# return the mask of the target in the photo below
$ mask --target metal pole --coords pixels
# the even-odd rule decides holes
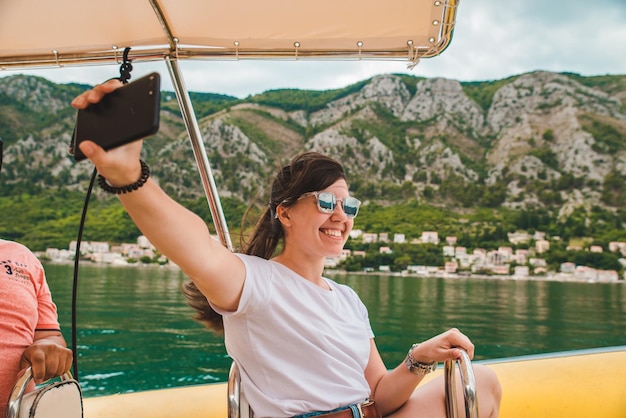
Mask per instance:
[[[228,249],[233,250],[232,244],[213,175],[210,166],[198,124],[187,89],[184,82],[178,61],[170,57],[166,57],[165,61],[167,65],[175,90],[181,112],[191,143],[204,190],[206,195],[213,220],[218,235],[221,241]]]

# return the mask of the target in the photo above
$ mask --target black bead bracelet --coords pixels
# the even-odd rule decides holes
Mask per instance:
[[[127,185],[119,187],[111,186],[103,176],[99,174],[98,177],[98,185],[105,191],[109,193],[118,195],[121,194],[129,193],[138,189],[144,185],[147,181],[149,177],[150,173],[149,167],[143,160],[139,160],[141,167],[141,175],[139,179],[134,183]]]

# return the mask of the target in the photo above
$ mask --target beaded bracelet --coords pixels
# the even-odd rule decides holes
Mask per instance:
[[[127,185],[119,187],[111,186],[103,176],[99,174],[98,177],[98,185],[105,191],[109,193],[118,195],[128,193],[136,190],[143,186],[147,181],[149,177],[150,173],[149,167],[144,161],[140,159],[139,161],[141,166],[141,175],[139,179],[134,183]]]

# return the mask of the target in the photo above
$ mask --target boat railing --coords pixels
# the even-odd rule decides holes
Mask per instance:
[[[459,373],[461,377],[464,397],[465,409],[465,414],[466,418],[479,418],[475,378],[469,355],[463,350],[461,350],[461,357],[457,360],[448,360],[444,363],[446,414],[447,418],[457,418],[458,411],[457,407],[456,384],[455,364],[458,364]]]
[[[253,412],[241,390],[241,381],[239,368],[236,362],[232,362],[229,373],[227,386],[228,400],[228,418],[253,418]]]
[[[463,350],[461,350],[461,356],[457,361],[449,360],[444,363],[446,414],[447,418],[457,418],[457,410],[456,381],[455,364],[458,364],[458,368],[462,383],[464,398],[466,418],[479,418],[475,378],[470,358],[468,354]],[[241,381],[240,372],[236,362],[232,362],[228,378],[227,390],[228,398],[228,418],[253,418],[253,412],[241,390]]]

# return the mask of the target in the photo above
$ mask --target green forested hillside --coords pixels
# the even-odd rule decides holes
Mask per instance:
[[[244,230],[254,224],[254,217],[263,207],[270,174],[296,151],[318,149],[340,159],[347,168],[353,193],[365,202],[354,227],[369,232],[404,233],[409,241],[432,229],[442,237],[456,235],[463,246],[493,248],[507,242],[507,233],[518,230],[541,231],[564,242],[581,236],[606,248],[610,241],[626,241],[626,175],[626,76],[585,77],[575,74],[532,73],[501,80],[457,83],[452,80],[432,80],[405,75],[388,75],[368,79],[343,88],[323,91],[273,90],[244,99],[218,94],[190,92],[220,192],[227,197],[222,202],[234,243],[238,243],[242,216],[251,208]],[[39,77],[17,76],[0,79],[0,135],[5,143],[5,165],[0,176],[0,236],[20,241],[37,251],[50,247],[65,248],[76,237],[92,168],[86,163],[77,164],[66,154],[76,112],[68,106],[72,98],[90,86],[75,84],[56,84]],[[174,93],[162,92],[161,130],[146,142],[145,152],[153,173],[167,191],[212,223]],[[115,198],[95,191],[89,206],[83,239],[116,242],[134,241],[139,233]],[[576,115],[565,123],[562,115]]]

